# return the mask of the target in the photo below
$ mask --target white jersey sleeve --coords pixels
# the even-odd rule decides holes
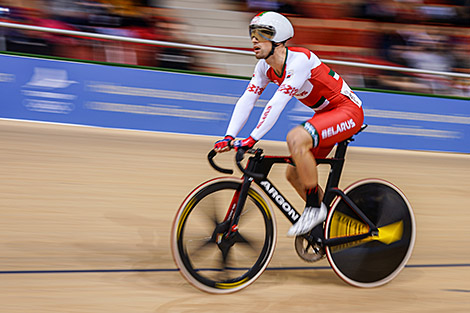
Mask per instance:
[[[231,136],[236,137],[245,124],[248,119],[253,108],[257,100],[258,100],[264,89],[269,82],[269,80],[266,75],[266,71],[267,67],[265,61],[263,60],[258,62],[255,68],[254,74],[248,85],[248,86],[243,94],[236,103],[229,125],[227,129],[226,134]]]
[[[272,98],[267,104],[259,120],[257,127],[251,133],[252,138],[259,140],[273,127],[280,115],[289,101],[301,88],[310,77],[310,72],[311,66],[307,63],[312,62],[303,54],[299,54],[295,55],[291,54],[290,55],[287,63],[286,61],[285,78],[283,82],[279,87]]]

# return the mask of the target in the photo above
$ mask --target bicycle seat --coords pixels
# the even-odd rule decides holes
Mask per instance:
[[[358,132],[357,132],[352,136],[338,143],[338,144],[343,143],[349,143],[355,140],[352,138],[362,132],[365,128],[367,128],[368,125],[367,124],[363,124]]]
[[[361,132],[367,128],[368,126],[368,124],[363,124],[360,129],[355,135],[359,134]]]

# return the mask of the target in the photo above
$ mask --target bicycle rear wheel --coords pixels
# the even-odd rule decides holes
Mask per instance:
[[[356,183],[345,189],[345,193],[360,209],[367,217],[379,229],[378,236],[374,236],[346,244],[326,247],[327,257],[333,269],[339,277],[349,284],[359,287],[376,287],[387,283],[397,276],[404,267],[411,255],[415,240],[415,220],[410,204],[404,195],[397,187],[386,181],[375,179],[367,179]],[[337,198],[332,207],[326,221],[325,230],[325,239],[368,233],[370,227],[348,206],[344,200]]]
[[[272,257],[275,245],[276,231],[274,217],[266,199],[262,197],[258,187],[254,185],[250,187],[247,200],[239,221],[238,229],[230,239],[225,237],[229,227],[229,223],[223,223],[227,216],[228,211],[234,197],[240,189],[242,180],[233,178],[219,178],[205,183],[194,190],[185,200],[178,211],[173,225],[171,246],[174,259],[182,275],[194,286],[209,293],[229,293],[237,291],[246,287],[255,281],[264,271]]]

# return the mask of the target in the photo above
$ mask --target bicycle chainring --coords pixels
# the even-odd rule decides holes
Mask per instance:
[[[309,241],[305,236],[296,236],[294,244],[295,244],[295,249],[297,253],[300,258],[307,262],[315,262],[320,260],[325,256],[325,252],[323,247],[318,243]]]

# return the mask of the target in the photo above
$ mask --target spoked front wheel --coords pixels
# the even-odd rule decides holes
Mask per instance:
[[[178,211],[173,225],[171,245],[174,259],[182,275],[194,286],[204,291],[212,293],[229,293],[237,291],[253,283],[262,273],[266,268],[273,255],[275,245],[276,231],[274,217],[266,199],[262,196],[257,186],[251,185],[247,199],[241,215],[238,227],[234,229],[231,235],[227,236],[230,225],[230,207],[235,204],[242,184],[242,180],[228,177],[209,181],[195,189],[185,200]]]
[[[404,195],[397,187],[386,181],[375,179],[367,179],[356,183],[345,189],[345,193],[378,229],[378,233],[363,239],[335,246],[326,246],[326,253],[331,266],[341,279],[352,285],[360,287],[376,287],[387,283],[397,276],[404,267],[411,255],[415,240],[415,220],[410,204]],[[369,227],[345,201],[338,197],[334,203],[327,218],[325,228],[325,239],[365,234],[369,232]]]

